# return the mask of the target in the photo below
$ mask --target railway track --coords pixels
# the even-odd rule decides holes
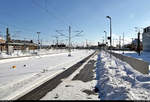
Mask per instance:
[[[63,72],[57,75],[53,78],[44,83],[38,87],[34,89],[28,93],[17,99],[20,100],[39,100],[43,97],[49,92],[53,90],[55,88],[63,81],[60,80],[67,78],[69,76],[79,68],[84,63],[91,57],[96,53],[96,51],[90,55],[77,63],[69,68]]]

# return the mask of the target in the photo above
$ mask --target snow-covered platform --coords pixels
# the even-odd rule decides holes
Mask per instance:
[[[123,51],[113,51],[113,52],[121,54],[126,55],[124,56],[128,56],[139,59],[139,60],[143,60],[149,63],[150,65],[150,52],[141,52],[140,56],[136,53],[138,52],[132,51],[124,51],[124,54],[123,53]]]

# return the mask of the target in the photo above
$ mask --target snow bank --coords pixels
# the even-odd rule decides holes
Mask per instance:
[[[90,91],[94,90],[94,86],[96,85],[96,80],[94,80],[87,82],[83,82],[80,80],[72,80],[79,72],[80,74],[80,69],[81,71],[90,59],[92,60],[96,60],[96,57],[98,56],[93,57],[95,58],[91,58],[79,68],[72,74],[68,77],[65,79],[63,79],[61,84],[59,85],[54,89],[45,95],[41,100],[99,100],[98,95],[94,93],[95,94],[91,94],[89,95],[83,91],[87,90]]]
[[[110,55],[107,53],[102,51],[98,56],[97,60],[96,69],[97,76],[96,78],[98,81],[96,86],[99,90],[99,96],[101,100],[149,100],[150,98],[150,76],[148,75],[144,75],[140,73],[135,70],[129,65],[127,63],[120,61],[122,60],[117,59],[114,57],[110,58]]]
[[[9,55],[6,54],[6,51],[0,52],[0,58],[7,58],[14,57],[25,56],[29,56],[37,54],[38,55],[49,54],[53,54],[64,53],[68,52],[68,49],[40,49],[39,51],[37,50],[22,51],[20,50],[14,50],[13,53],[12,53]]]

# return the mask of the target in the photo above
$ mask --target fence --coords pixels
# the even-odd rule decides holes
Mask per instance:
[[[127,56],[126,56],[112,52],[108,52],[110,53],[117,58],[119,58],[121,60],[126,62],[130,65],[136,70],[144,74],[149,74],[149,63],[141,60],[138,60],[138,59]]]

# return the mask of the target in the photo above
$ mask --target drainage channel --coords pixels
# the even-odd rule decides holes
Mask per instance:
[[[63,72],[59,74],[55,77],[44,83],[38,87],[34,89],[25,95],[19,98],[18,100],[39,100],[43,97],[49,92],[53,90],[55,88],[63,81],[60,80],[67,78],[69,76],[75,71],[84,63],[91,57],[96,53],[96,51],[90,55],[77,63],[69,68]]]

